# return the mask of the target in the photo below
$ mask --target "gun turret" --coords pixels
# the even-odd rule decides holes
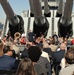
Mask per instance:
[[[34,18],[33,31],[35,33],[38,38],[39,35],[40,37],[42,33],[43,34],[45,38],[47,35],[48,30],[49,28],[49,24],[46,18],[43,16],[42,11],[41,5],[39,0],[33,0],[33,6],[34,14]]]
[[[70,38],[73,34],[73,31],[72,26],[73,22],[72,24],[72,16],[71,18],[73,4],[73,0],[66,0],[64,11],[62,17],[59,19],[58,24],[58,35],[62,37],[66,37],[67,34]]]
[[[2,6],[2,9],[3,7],[5,14],[6,12],[6,15],[9,20],[9,30],[10,34],[14,39],[14,35],[17,31],[18,32],[22,34],[24,31],[24,22],[21,16],[15,14],[10,5],[8,1],[6,0],[1,0],[0,2]]]

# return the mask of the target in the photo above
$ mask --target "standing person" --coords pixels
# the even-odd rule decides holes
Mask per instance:
[[[66,36],[67,40],[69,37],[69,33],[67,33]]]
[[[64,59],[64,56],[66,52],[66,45],[67,44],[63,43],[59,46],[61,47],[57,50],[59,51],[54,52],[53,55],[53,63],[55,74],[58,75],[61,68],[60,69],[60,64],[63,57]],[[58,66],[59,66],[59,67],[58,68]]]
[[[28,58],[24,58],[26,59],[22,59],[19,64],[16,74],[17,75],[37,75],[34,68],[32,61]]]
[[[28,33],[28,38],[29,42],[33,42],[34,40],[35,35],[30,29]]]
[[[26,37],[26,33],[24,31],[22,34],[22,37]]]
[[[55,39],[55,43],[59,42],[58,41],[58,35],[56,33],[55,31],[52,37],[54,41]]]
[[[20,44],[23,45],[27,44],[26,43],[26,37],[24,36],[20,36],[22,37],[18,40],[20,40]]]
[[[74,45],[74,37],[71,41],[71,45]]]
[[[7,38],[5,35],[2,39],[3,44],[6,45],[7,41],[6,37]]]
[[[74,48],[70,48],[65,55],[65,63],[66,63],[64,68],[62,68],[59,74],[60,75],[72,75],[74,71]]]
[[[0,39],[0,56],[4,55],[3,54],[3,49],[4,45],[2,41]]]

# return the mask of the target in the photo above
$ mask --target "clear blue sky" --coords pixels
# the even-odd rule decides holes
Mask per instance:
[[[15,13],[20,15],[24,9],[25,10],[30,9],[29,6],[29,0],[8,0],[12,8]],[[6,15],[0,3],[0,21],[5,19]]]
[[[30,9],[29,4],[29,0],[8,0],[14,12],[19,15],[21,14],[23,10],[25,10]],[[0,21],[1,21],[5,20],[6,16],[6,15],[3,9],[2,8],[1,3],[0,6]],[[73,9],[74,11],[74,6]]]

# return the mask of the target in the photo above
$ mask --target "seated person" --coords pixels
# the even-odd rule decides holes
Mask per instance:
[[[28,49],[30,46],[30,44],[26,44],[26,46],[22,52],[21,50],[21,58],[28,58],[29,57],[28,53]]]
[[[31,46],[28,50],[29,57],[32,61],[34,65],[35,70],[37,74],[38,75],[47,75],[47,73],[44,67],[38,63],[37,62],[39,59],[42,53],[42,51],[40,47],[36,46]]]
[[[37,75],[35,72],[35,70],[32,62],[29,58],[25,58],[21,60],[19,64],[18,69],[16,73],[16,75]]]
[[[13,50],[10,50],[10,46],[4,46],[3,53],[4,51],[4,55],[0,57],[0,70],[16,70],[17,69],[16,60],[15,58],[11,57],[13,54]]]

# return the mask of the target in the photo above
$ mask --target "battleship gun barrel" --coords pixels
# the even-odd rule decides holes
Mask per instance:
[[[49,26],[49,24],[46,18],[43,16],[42,11],[41,5],[39,0],[33,0],[33,4],[34,12],[34,20],[33,31],[36,35],[37,37],[41,35],[42,33],[46,38],[48,30]]]
[[[6,15],[9,20],[9,30],[10,34],[14,39],[14,34],[17,32],[23,33],[24,31],[24,26],[23,28],[24,22],[21,16],[15,14],[10,5],[8,1],[6,0],[1,0],[0,2],[3,8]]]
[[[57,12],[56,17],[61,17],[62,16],[63,6],[63,0],[60,0],[59,3],[59,4]]]
[[[4,9],[4,11],[6,14],[9,20],[14,23],[15,22],[13,18],[14,18],[15,15],[12,8],[11,7],[8,1],[6,0],[1,0],[1,4],[3,9]],[[18,22],[18,20],[16,19],[17,24]]]
[[[73,34],[73,30],[72,27],[73,29],[72,23],[73,25],[72,20],[72,16],[71,18],[73,4],[73,0],[66,0],[65,9],[64,7],[64,12],[63,16],[59,19],[58,24],[58,32],[59,36],[66,37],[67,34],[70,38]]]
[[[42,10],[41,5],[39,0],[33,0],[33,4],[34,16],[36,18],[42,18]]]
[[[31,11],[30,14],[31,17],[34,17],[33,5],[33,0],[29,0],[30,8]]]
[[[44,14],[46,17],[50,17],[51,15],[51,14],[48,4],[48,0],[44,0]]]

